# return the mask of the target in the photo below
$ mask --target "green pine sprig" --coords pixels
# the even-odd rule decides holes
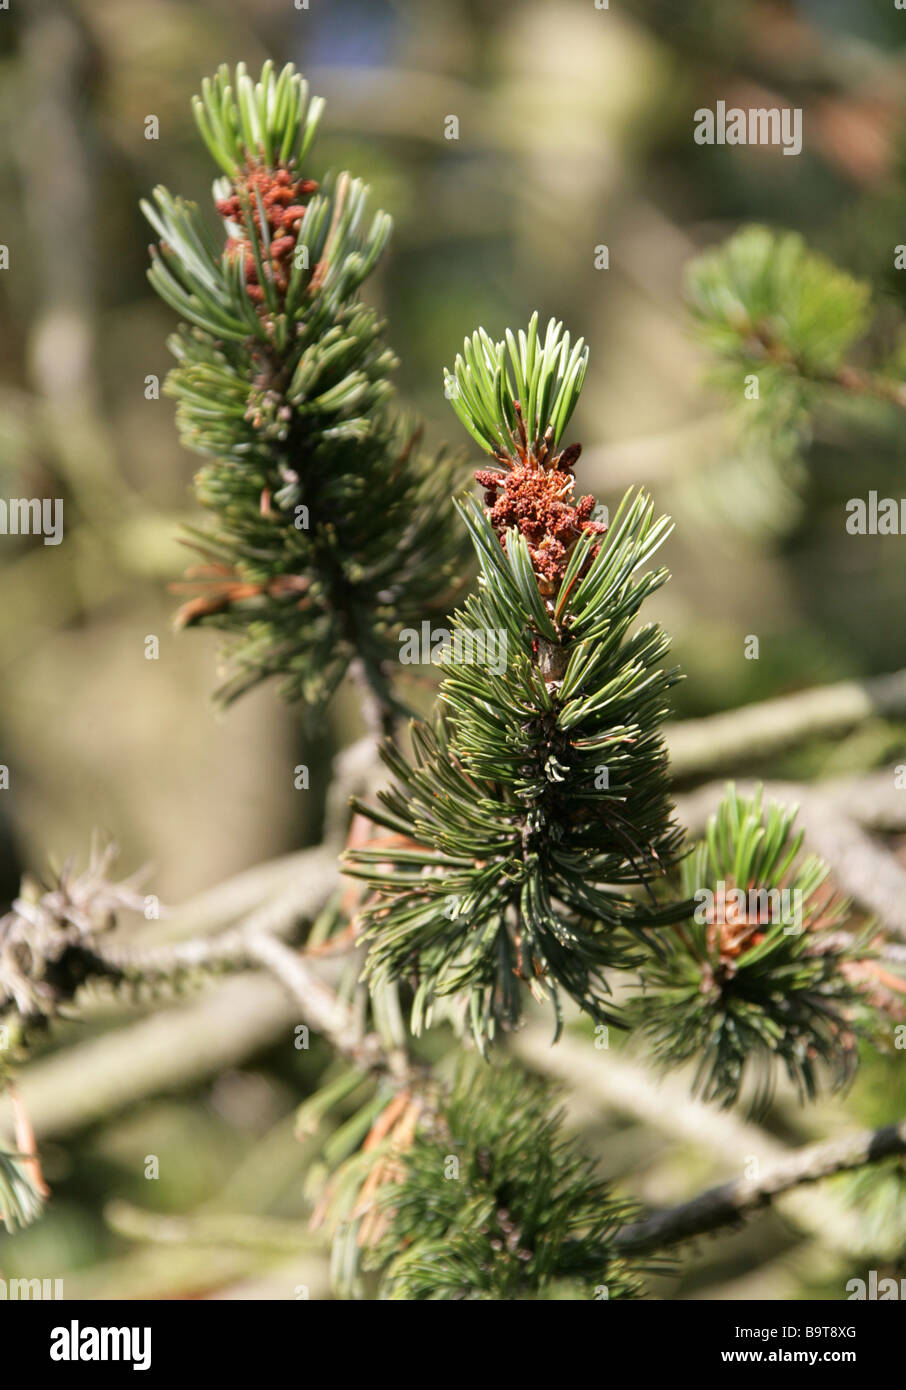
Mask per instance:
[[[729,366],[751,370],[765,368],[803,379],[828,380],[842,364],[847,353],[865,332],[870,318],[870,288],[811,249],[799,234],[755,225],[744,228],[720,246],[697,257],[686,270],[686,294],[704,343]]]
[[[507,329],[504,341],[495,343],[482,327],[464,342],[463,352],[456,357],[453,370],[444,373],[446,395],[463,424],[478,444],[495,454],[509,455],[519,442],[520,416],[527,433],[529,445],[536,453],[545,439],[551,448],[557,445],[575,408],[587,370],[588,350],[581,338],[573,344],[560,322],[550,319],[543,340],[539,336],[537,311],[531,318],[527,331],[520,330],[517,336]]]
[[[410,1147],[396,1155],[398,1179],[382,1185],[377,1198],[388,1217],[381,1239],[365,1247],[363,1265],[378,1273],[377,1297],[395,1301],[468,1301],[591,1298],[615,1300],[640,1296],[643,1268],[617,1255],[613,1241],[620,1227],[638,1216],[635,1204],[616,1195],[563,1129],[562,1112],[552,1112],[550,1090],[511,1064],[489,1068],[472,1058],[461,1064],[437,1112],[420,1125]]]
[[[811,249],[800,235],[756,225],[743,228],[724,243],[697,256],[686,269],[686,296],[698,337],[707,353],[707,374],[731,407],[726,417],[727,434],[713,463],[694,470],[684,485],[687,506],[701,512],[715,531],[754,532],[763,540],[790,531],[801,515],[808,472],[806,458],[813,436],[816,413],[854,387],[848,358],[870,325],[870,288]],[[870,382],[858,388],[883,394],[883,382]]]
[[[829,868],[817,856],[801,854],[803,831],[795,832],[796,809],[771,804],[764,808],[760,791],[748,800],[739,796],[732,785],[708,825],[706,835],[681,865],[682,894],[697,905],[691,919],[659,937],[660,949],[643,970],[644,991],[634,1003],[636,1021],[652,1041],[656,1058],[666,1067],[695,1062],[694,1090],[724,1108],[737,1102],[745,1077],[754,1080],[753,1111],[762,1111],[769,1102],[780,1063],[804,1100],[813,1099],[824,1069],[837,1087],[849,1081],[857,1068],[857,1039],[870,1023],[873,1011],[853,967],[870,956],[870,930],[850,928],[851,906],[828,888]]]
[[[221,694],[230,700],[266,677],[278,677],[285,695],[318,709],[329,698],[354,660],[364,675],[388,723],[397,704],[393,688],[399,629],[439,611],[456,591],[464,550],[462,538],[445,523],[459,466],[447,457],[424,458],[415,426],[388,411],[395,358],[383,341],[383,322],[357,295],[387,246],[392,223],[385,212],[369,213],[366,185],[344,173],[315,184],[305,169],[322,109],[291,65],[277,75],[268,63],[254,84],[241,64],[233,77],[223,66],[193,105],[205,145],[226,175],[215,183],[214,198],[223,224],[218,235],[194,206],[160,188],[143,208],[161,240],[152,250],[151,283],[184,322],[168,342],[177,363],[165,388],[176,400],[181,442],[207,459],[196,479],[196,492],[212,523],[190,534],[204,562],[189,573],[181,622],[215,627],[228,633],[232,673]]]
[[[680,852],[681,832],[675,825],[661,728],[677,671],[663,669],[668,642],[658,625],[635,626],[643,602],[668,576],[644,568],[670,531],[670,521],[654,518],[651,500],[642,492],[625,497],[605,538],[603,525],[579,533],[553,593],[534,567],[529,541],[515,526],[500,536],[474,500],[460,506],[480,567],[479,589],[454,616],[437,720],[413,726],[413,760],[390,748],[384,755],[397,783],[367,815],[406,842],[402,849],[375,847],[348,854],[346,871],[367,881],[376,896],[363,915],[370,979],[409,979],[415,991],[411,1023],[416,1031],[430,1023],[437,1000],[454,1000],[482,1049],[501,1027],[515,1027],[522,1015],[523,986],[552,1003],[559,1032],[561,991],[599,1021],[616,1022],[606,971],[629,966],[647,930],[684,916],[683,905],[663,901],[657,888]],[[554,459],[552,471],[534,470],[529,482],[546,476],[561,497],[569,479]],[[549,364],[539,359],[526,399],[535,399]]]

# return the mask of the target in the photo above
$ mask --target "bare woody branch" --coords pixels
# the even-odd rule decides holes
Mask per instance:
[[[878,1130],[867,1130],[805,1148],[774,1164],[759,1179],[737,1179],[708,1190],[689,1202],[670,1208],[623,1229],[615,1241],[623,1253],[640,1253],[662,1249],[737,1224],[754,1211],[768,1206],[774,1198],[793,1189],[906,1152],[906,1124],[906,1119]]]
[[[769,758],[812,738],[843,733],[873,717],[906,718],[906,670],[861,681],[847,681],[749,705],[739,709],[677,724],[667,731],[674,778],[687,780],[722,773],[743,762]]]

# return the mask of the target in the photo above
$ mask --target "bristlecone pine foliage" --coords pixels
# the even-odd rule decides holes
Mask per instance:
[[[588,352],[555,322],[495,341],[477,331],[445,380],[455,411],[490,459],[476,474],[484,499],[460,501],[461,527],[448,507],[455,469],[419,456],[412,430],[388,415],[390,357],[376,315],[356,297],[387,242],[389,218],[366,214],[366,188],[345,174],[314,183],[307,164],[322,105],[290,66],[277,76],[268,62],[259,81],[222,67],[194,104],[199,129],[223,176],[215,186],[216,235],[194,207],[159,188],[147,213],[160,237],[149,275],[184,322],[170,342],[178,364],[168,379],[184,441],[207,458],[196,487],[214,521],[195,540],[208,561],[182,619],[228,630],[235,666],[227,697],[275,674],[288,695],[319,709],[353,663],[391,732],[399,704],[388,675],[397,664],[400,630],[442,611],[470,540],[480,567],[478,590],[454,615],[436,719],[413,725],[411,760],[388,738],[383,753],[396,779],[370,817],[391,836],[348,853],[346,870],[369,885],[362,917],[376,1033],[392,1018],[393,1058],[370,1070],[347,1058],[300,1110],[301,1130],[330,1129],[317,1170],[329,1179],[317,1208],[335,1231],[333,1266],[339,1286],[356,1293],[365,1277],[387,1299],[514,1299],[634,1296],[640,1270],[617,1256],[614,1236],[637,1212],[613,1194],[563,1133],[546,1091],[513,1066],[467,1060],[447,1085],[407,1055],[393,990],[411,988],[414,1031],[443,1014],[470,1028],[480,1050],[521,1019],[526,990],[552,1002],[558,1030],[563,996],[600,1022],[632,1023],[666,1065],[695,1060],[705,1097],[730,1105],[753,1067],[763,1099],[779,1063],[810,1098],[825,1067],[840,1081],[853,1074],[855,1039],[889,1003],[872,954],[876,933],[829,893],[824,865],[801,856],[792,813],[728,794],[701,845],[682,862],[662,728],[676,671],[664,667],[668,640],[656,624],[638,625],[642,604],[668,577],[647,565],[671,529],[644,492],[627,493],[608,526],[592,497],[575,493],[580,446],[561,442],[584,382]],[[84,979],[124,977],[106,934],[120,908],[139,905],[131,884],[109,885],[105,858],[77,878],[68,868],[44,893],[23,894],[0,924],[0,1024],[14,1039],[0,1059],[5,1070],[45,1021],[71,1007]],[[819,281],[797,242],[784,242],[771,270],[762,233],[698,270],[699,307],[718,349],[737,366],[740,339],[770,360],[775,384],[801,374],[833,379],[860,320],[856,293],[817,326],[798,290],[821,302]],[[0,1152],[0,1216],[12,1228],[38,1216],[46,1191],[24,1122],[16,1153]],[[801,932],[731,899],[737,889],[801,893]],[[311,929],[315,941],[342,912],[334,901]],[[816,334],[834,347],[823,360],[805,351]],[[703,921],[693,917],[700,890],[712,890]],[[632,995],[626,970],[639,968],[642,992]],[[614,971],[629,1005],[614,1007]]]
[[[377,1209],[387,1214],[381,1235],[365,1252],[363,1266],[380,1270],[378,1294],[383,1299],[480,1301],[633,1297],[641,1294],[640,1268],[614,1252],[613,1238],[623,1224],[638,1219],[637,1204],[617,1197],[596,1174],[594,1165],[562,1131],[562,1116],[552,1111],[550,1090],[508,1063],[490,1068],[473,1061],[459,1067],[441,1111],[432,1117],[401,1161],[399,1181],[381,1189]]]
[[[793,528],[802,515],[809,472],[807,462],[816,416],[843,402],[845,389],[863,389],[864,369],[852,367],[849,357],[868,331],[871,319],[871,289],[810,248],[799,234],[755,225],[739,230],[724,243],[697,256],[686,269],[685,290],[697,334],[708,355],[708,375],[727,401],[726,421],[735,425],[723,436],[717,458],[692,472],[683,487],[688,503],[713,530],[780,536]],[[884,395],[883,377],[872,385],[870,394]],[[898,380],[902,375],[900,364],[893,364]]]
[[[198,129],[223,175],[213,186],[220,231],[212,230],[195,205],[158,188],[144,211],[161,239],[152,250],[151,283],[185,321],[168,342],[177,363],[165,387],[178,400],[177,419],[183,444],[209,458],[196,477],[197,498],[213,515],[213,526],[194,535],[206,563],[190,573],[182,622],[218,627],[231,634],[232,675],[222,693],[229,699],[269,676],[280,677],[285,695],[317,709],[329,698],[354,660],[390,724],[394,703],[386,668],[398,655],[397,630],[450,602],[463,547],[456,527],[445,523],[456,473],[450,462],[420,456],[416,429],[388,412],[394,356],[383,343],[383,324],[357,293],[383,253],[392,226],[386,212],[367,213],[367,187],[346,173],[317,182],[310,177],[310,155],[323,105],[289,64],[278,76],[268,62],[256,84],[240,63],[233,76],[224,65],[193,102]]]
[[[635,626],[641,604],[668,576],[643,568],[671,529],[644,493],[626,494],[609,528],[594,517],[595,499],[573,495],[580,445],[559,446],[586,374],[587,350],[552,320],[542,339],[535,315],[526,331],[495,344],[482,329],[468,341],[447,380],[447,395],[471,434],[489,452],[493,465],[475,475],[485,491],[485,508],[472,499],[458,504],[481,567],[479,589],[454,616],[438,715],[433,725],[413,725],[414,761],[389,745],[384,752],[397,784],[368,815],[410,843],[408,849],[364,849],[348,855],[347,871],[366,879],[376,896],[364,918],[371,979],[402,978],[414,984],[413,1029],[430,1022],[435,1000],[455,997],[482,1049],[501,1026],[516,1026],[522,1014],[522,986],[553,1003],[559,1031],[561,990],[598,1021],[615,1021],[605,970],[632,964],[647,932],[687,914],[683,904],[657,902],[657,887],[679,852],[681,833],[673,821],[662,727],[675,674],[660,665],[669,643],[658,625]]]
[[[686,295],[703,341],[714,355],[714,372],[736,390],[744,372],[759,372],[759,402],[774,392],[806,407],[811,385],[836,383],[848,353],[865,332],[870,320],[870,289],[808,247],[799,234],[752,225],[733,235],[726,243],[702,254],[687,267]]]
[[[767,1108],[780,1062],[804,1099],[816,1096],[822,1066],[838,1086],[850,1080],[857,1066],[857,1042],[875,1020],[877,993],[870,971],[872,929],[868,925],[850,928],[851,906],[828,886],[829,869],[818,857],[801,853],[803,833],[793,831],[797,811],[773,804],[764,809],[760,792],[746,801],[730,785],[701,842],[681,864],[681,893],[697,903],[691,920],[660,936],[660,951],[645,968],[646,991],[637,1001],[636,1018],[653,1041],[655,1055],[666,1067],[696,1061],[694,1088],[707,1100],[729,1106],[738,1099],[744,1077],[754,1076],[753,1111]]]

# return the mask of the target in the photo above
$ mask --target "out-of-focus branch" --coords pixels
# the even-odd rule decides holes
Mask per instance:
[[[201,894],[158,921],[128,932],[124,928],[111,938],[110,961],[115,961],[114,949],[122,951],[121,959],[151,965],[156,961],[166,970],[167,954],[172,951],[173,969],[204,964],[219,952],[227,966],[237,940],[225,931],[241,919],[243,931],[289,935],[300,921],[315,919],[340,883],[335,846],[322,845],[258,865]]]
[[[339,1053],[360,1066],[378,1066],[388,1070],[405,1069],[405,1059],[386,1057],[378,1034],[363,1034],[354,1010],[341,1000],[319,977],[314,967],[274,936],[266,933],[254,933],[247,936],[245,944],[249,958],[266,969],[281,982],[295,1000],[307,1022],[328,1040]]]
[[[324,833],[325,841],[341,845],[345,844],[350,817],[350,801],[353,796],[362,797],[375,796],[383,780],[385,770],[379,756],[378,747],[373,738],[367,736],[339,751],[334,761],[332,778],[325,811]]]
[[[407,1060],[358,1028],[358,1013],[338,1000],[328,983],[338,967],[328,956],[311,964],[283,943],[303,922],[315,919],[340,884],[337,854],[345,827],[345,804],[350,793],[366,784],[375,771],[373,743],[366,739],[340,754],[325,844],[250,869],[200,895],[162,919],[135,929],[115,931],[98,946],[98,956],[113,970],[150,983],[175,982],[197,970],[243,970],[250,965],[267,969],[268,975],[245,973],[188,1004],[169,1006],[152,1017],[28,1065],[21,1074],[20,1090],[39,1137],[68,1133],[141,1098],[200,1081],[266,1047],[294,1023],[306,1023],[359,1065],[383,1067],[396,1076],[406,1074]],[[8,1102],[0,1098],[0,1131],[13,1129]],[[98,1013],[98,1000],[87,998],[83,1012],[89,1017]]]
[[[317,1248],[323,1243],[313,1232],[309,1222],[294,1221],[257,1214],[251,1216],[232,1212],[194,1214],[188,1217],[165,1215],[148,1211],[121,1200],[109,1202],[105,1210],[105,1219],[114,1231],[132,1240],[172,1246],[225,1246],[295,1254],[307,1247]]]
[[[235,970],[258,965],[280,982],[296,1004],[304,1022],[323,1037],[340,1053],[362,1066],[391,1065],[376,1035],[363,1035],[353,1010],[336,995],[320,975],[331,967],[330,960],[321,960],[314,967],[280,938],[292,934],[303,917],[312,917],[324,906],[337,882],[335,864],[319,877],[291,887],[238,926],[209,937],[202,937],[156,949],[137,950],[128,945],[109,946],[101,941],[93,952],[112,971],[121,971],[129,979],[153,984],[199,970]]]
[[[148,1019],[68,1049],[24,1068],[18,1086],[37,1135],[67,1133],[137,1100],[171,1088],[191,1085],[247,1058],[301,1021],[318,1031],[325,1020],[321,990],[329,988],[321,980],[311,993],[306,1013],[297,992],[288,993],[285,984],[263,975],[243,974],[187,1005],[166,1008]],[[146,948],[142,931],[137,945],[114,940],[99,942],[96,948],[104,963],[137,979],[177,980],[198,968],[242,969],[245,964],[258,964],[255,941],[266,932],[273,942],[322,910],[338,883],[335,850],[322,848],[278,863],[281,874],[287,870],[291,882],[240,924],[211,937]],[[181,929],[201,932],[205,926],[220,925],[248,899],[261,901],[263,883],[271,881],[272,866],[264,866],[205,897],[182,918]],[[12,1118],[8,1101],[0,1098],[0,1129],[10,1129]],[[329,960],[318,965],[318,973],[326,975],[334,966]],[[162,923],[155,923],[148,933],[151,941]]]
[[[816,783],[807,783],[745,778],[732,780],[742,796],[751,796],[759,785],[767,798],[801,806],[806,798],[812,798],[823,806],[829,814],[844,817],[865,831],[876,833],[893,833],[906,830],[906,788],[897,789],[893,769],[883,769],[867,773],[831,779]],[[723,779],[705,783],[691,791],[679,793],[676,798],[677,812],[690,833],[697,835],[703,832],[707,819],[727,789]]]
[[[657,1077],[639,1061],[612,1050],[599,1050],[591,1043],[566,1035],[552,1048],[544,1030],[530,1026],[514,1039],[514,1052],[533,1067],[568,1087],[585,1114],[600,1115],[600,1107],[628,1116],[710,1156],[718,1162],[743,1168],[754,1160],[769,1171],[784,1164],[791,1156],[789,1150],[769,1133],[729,1112],[718,1110],[691,1097],[685,1075]],[[868,1253],[860,1219],[827,1192],[795,1189],[779,1196],[782,1214],[826,1246],[847,1255]]]
[[[17,1079],[18,1092],[32,1122],[38,1140],[66,1135],[153,1095],[188,1088],[243,1062],[284,1035],[291,1046],[292,1027],[300,1021],[298,1006],[275,980],[263,973],[239,975],[186,1004],[161,1009],[149,1017],[108,1034],[66,1048],[21,1070]],[[7,1097],[0,1098],[0,1132],[11,1131],[12,1115]]]
[[[900,409],[906,410],[906,383],[899,381],[849,365],[844,365],[832,376],[832,383],[841,389],[851,394],[866,395],[885,401],[896,406]]]
[[[191,1237],[183,1244],[144,1240],[125,1254],[68,1272],[64,1281],[67,1299],[127,1299],[260,1297],[281,1300],[297,1298],[299,1285],[307,1286],[310,1298],[327,1298],[330,1292],[325,1259],[303,1245],[291,1262],[274,1249],[262,1246],[194,1241]]]
[[[148,1095],[194,1083],[242,1061],[297,1023],[304,1023],[355,1064],[404,1079],[412,1072],[404,1052],[385,1047],[378,1035],[363,1031],[358,1011],[340,999],[327,981],[339,968],[329,956],[310,963],[281,939],[294,933],[303,919],[311,920],[322,909],[339,883],[335,846],[324,846],[245,874],[185,910],[179,928],[201,933],[188,940],[155,946],[120,941],[98,943],[94,952],[110,970],[153,985],[201,970],[263,968],[267,976],[244,974],[187,1005],[166,1008],[152,1017],[30,1065],[23,1071],[19,1088],[38,1137],[66,1133]],[[286,872],[291,882],[238,925],[206,936],[202,934],[275,880],[281,883]],[[9,1105],[0,1098],[0,1130],[11,1127]]]
[[[737,1223],[754,1211],[770,1204],[774,1198],[793,1189],[845,1171],[849,1171],[906,1152],[906,1119],[882,1129],[862,1131],[803,1149],[786,1157],[756,1179],[737,1179],[704,1192],[691,1201],[668,1209],[623,1229],[616,1238],[616,1245],[624,1253],[638,1253],[659,1250]]]
[[[393,737],[397,719],[396,711],[387,696],[386,689],[382,689],[379,673],[360,656],[356,656],[350,663],[348,673],[359,694],[362,717],[374,741],[378,742],[384,737]]]
[[[861,681],[847,681],[751,705],[696,720],[683,721],[667,728],[667,736],[674,776],[678,780],[711,775],[729,770],[740,763],[770,758],[812,738],[845,732],[874,717],[906,718],[906,670]]]

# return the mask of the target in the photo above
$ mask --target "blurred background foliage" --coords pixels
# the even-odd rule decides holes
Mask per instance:
[[[847,497],[903,494],[904,413],[880,401],[833,400],[811,420],[794,483],[766,499],[752,496],[727,395],[711,388],[681,288],[688,260],[751,221],[789,228],[875,291],[871,349],[899,352],[906,274],[893,270],[895,246],[906,239],[906,17],[888,0],[616,0],[606,12],[583,0],[312,0],[305,11],[284,0],[16,0],[0,17],[0,224],[11,264],[0,280],[0,492],[65,498],[65,543],[2,538],[0,749],[11,779],[0,799],[0,900],[13,896],[22,870],[85,848],[92,827],[108,828],[122,845],[124,871],[152,862],[152,890],[174,903],[252,864],[318,840],[330,755],[360,728],[353,695],[338,701],[316,741],[305,743],[297,718],[267,688],[218,714],[217,637],[172,632],[173,582],[191,557],[177,542],[181,522],[198,520],[190,487],[195,461],[178,447],[171,401],[145,399],[146,377],[165,378],[172,316],[145,283],[149,235],[137,203],[159,181],[206,204],[213,172],[193,128],[188,99],[220,61],[293,60],[328,103],[311,173],[349,167],[396,220],[392,249],[367,292],[389,321],[402,399],[424,416],[431,446],[454,436],[441,373],[477,322],[497,336],[538,308],[590,342],[590,373],[570,435],[585,445],[578,482],[613,506],[628,483],[646,484],[679,525],[664,554],[675,579],[652,603],[688,676],[674,696],[678,716],[705,714],[782,692],[906,666],[906,600],[900,537],[850,537],[844,528]],[[292,1279],[324,1292],[324,1260],[300,1254],[305,1207],[291,1111],[324,1069],[326,1056],[278,1047],[183,1094],[144,1102],[44,1145],[54,1203],[47,1218],[14,1240],[0,1234],[3,1274],[63,1274],[69,1296],[176,1295],[215,1288],[292,1298]],[[835,1266],[775,1217],[715,1245],[678,1288],[685,1296],[841,1296]],[[627,1177],[646,1200],[668,1200],[710,1176],[701,1154],[584,1108],[577,1113],[609,1176]],[[798,105],[804,109],[804,152],[694,145],[692,112],[722,99],[729,105]],[[903,749],[902,731],[878,721],[839,743],[822,742],[763,769],[770,775],[827,775],[879,765]],[[848,1120],[868,1122],[903,1071],[876,1060],[849,1103]],[[200,1209],[212,1222],[186,1244],[176,1227],[157,1229],[152,1245],[129,1201],[164,1214]],[[803,1115],[778,1101],[777,1132],[807,1137],[837,1113],[829,1103]],[[311,767],[311,790],[293,790],[295,764]],[[144,1180],[146,1154],[160,1155],[161,1179]],[[760,660],[744,660],[746,635],[760,637]],[[258,1222],[226,1239],[216,1223]],[[446,116],[459,117],[460,140],[444,139]],[[145,638],[159,637],[160,659],[145,660]],[[147,116],[159,118],[159,139],[145,139]],[[609,247],[609,270],[594,265],[599,245]],[[68,1024],[57,1044],[86,1036]]]

